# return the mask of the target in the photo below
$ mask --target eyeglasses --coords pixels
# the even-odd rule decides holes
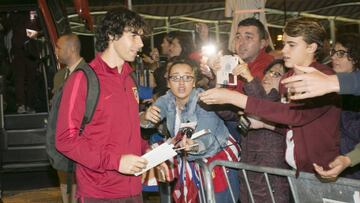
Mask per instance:
[[[276,71],[269,70],[268,72],[271,77],[273,78],[277,78],[282,77],[282,74],[280,72],[276,72]]]
[[[184,82],[192,82],[194,80],[194,76],[186,75],[181,76],[179,75],[172,75],[174,76],[169,76],[169,79],[174,82],[180,82],[181,78]]]
[[[335,57],[341,58],[345,57],[345,55],[349,54],[349,52],[344,50],[337,50],[333,49],[330,51],[330,55],[331,57],[335,55],[337,56]]]

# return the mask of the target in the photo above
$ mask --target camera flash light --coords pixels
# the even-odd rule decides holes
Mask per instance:
[[[202,46],[202,54],[208,56],[215,54],[216,50],[216,48],[213,44],[210,44]]]

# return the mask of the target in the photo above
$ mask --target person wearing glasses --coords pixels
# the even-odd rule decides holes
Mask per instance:
[[[199,96],[200,100],[208,104],[232,104],[245,110],[245,113],[254,115],[266,120],[285,125],[287,125],[286,134],[286,141],[287,145],[285,157],[287,163],[298,172],[302,171],[307,172],[314,173],[313,162],[329,170],[328,163],[331,161],[339,154],[339,139],[340,99],[337,94],[328,94],[321,97],[295,102],[291,100],[286,103],[274,102],[242,94],[232,91],[220,88],[216,88],[202,92]],[[283,36],[284,46],[282,50],[286,67],[290,69],[284,76],[284,78],[301,73],[294,69],[295,65],[308,66],[312,66],[326,74],[334,74],[333,70],[327,66],[319,63],[320,57],[326,37],[326,31],[318,22],[310,19],[302,18],[298,18],[287,22],[285,27]],[[279,90],[281,94],[287,94],[289,90],[280,84]]]
[[[248,130],[248,133],[242,133],[241,142],[241,161],[249,164],[286,169],[288,168],[284,156],[286,147],[286,143],[283,134],[283,130],[278,131],[268,130],[275,124],[264,121],[259,121],[257,117],[253,117],[250,115],[245,115],[250,121],[250,128],[254,130]],[[245,63],[238,65],[233,72],[234,75],[239,75],[246,81],[243,86],[244,93],[249,96],[266,99],[271,101],[280,102],[281,98],[279,91],[279,86],[280,80],[287,70],[284,65],[284,61],[278,59],[269,64],[265,69],[263,73],[264,77],[262,80],[252,74],[247,64]],[[268,191],[265,177],[260,173],[247,171],[247,177],[252,190],[253,197],[255,202],[265,202],[272,198],[271,197]],[[285,203],[289,202],[289,186],[285,177],[269,175],[273,193],[276,202],[281,202]],[[240,187],[240,194],[241,202],[251,202],[249,194],[246,187]],[[240,181],[241,182],[245,182],[242,175]]]
[[[166,118],[166,124],[171,137],[176,138],[181,129],[186,127],[194,129],[195,132],[208,128],[210,132],[193,140],[186,136],[184,136],[177,146],[181,147],[185,146],[185,152],[181,153],[177,156],[179,177],[176,184],[173,196],[176,200],[187,200],[187,202],[197,202],[197,192],[193,193],[187,192],[188,195],[184,194],[182,182],[186,182],[188,191],[193,191],[199,187],[196,183],[194,160],[201,159],[205,159],[209,163],[214,160],[220,160],[239,161],[239,148],[236,142],[231,136],[224,123],[213,111],[209,111],[207,106],[202,103],[198,102],[198,93],[204,90],[195,87],[198,67],[195,62],[185,59],[175,61],[168,67],[167,80],[169,89],[166,94],[158,98],[154,104],[148,108],[146,112],[141,114],[140,118],[142,127],[149,128],[153,127],[158,123]],[[215,169],[214,184],[216,195],[216,202],[233,202],[223,173],[221,169]],[[227,173],[236,202],[239,196],[239,183],[237,170],[229,169]],[[193,174],[190,182],[183,180],[184,177],[189,178],[189,174]]]
[[[340,121],[340,146],[341,154],[343,155],[350,152],[360,141],[360,131],[359,133],[360,125],[360,97],[351,95],[342,95],[342,109]],[[338,73],[349,73],[358,71],[360,67],[360,36],[357,34],[349,34],[338,35],[334,48],[330,52],[332,63],[333,69]],[[348,178],[360,179],[360,164],[359,166],[355,166],[344,171],[342,175]]]
[[[290,89],[293,94],[289,98],[293,100],[298,100],[311,98],[324,95],[330,93],[334,92],[338,93],[342,95],[353,95],[360,96],[360,79],[359,62],[357,61],[360,53],[350,53],[350,51],[343,43],[342,45],[340,41],[342,37],[337,41],[338,50],[336,46],[331,51],[332,60],[334,61],[334,58],[345,60],[346,66],[341,66],[345,68],[341,68],[336,64],[338,60],[335,60],[334,70],[336,71],[336,75],[327,75],[323,73],[312,67],[310,67],[295,65],[295,69],[302,74],[299,74],[286,78],[280,82]],[[357,41],[352,39],[353,45],[352,43],[351,48],[359,46],[360,41],[358,37]],[[353,38],[359,34],[344,34],[344,35]],[[356,57],[355,54],[359,54]],[[343,49],[339,49],[342,47]]]

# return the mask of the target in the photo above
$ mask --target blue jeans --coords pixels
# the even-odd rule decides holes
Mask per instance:
[[[240,184],[238,174],[238,170],[232,169],[227,169],[227,173],[232,190],[235,200],[235,202],[238,202],[240,194]],[[221,192],[217,192],[215,193],[215,197],[216,203],[231,203],[233,202],[231,196],[231,194],[229,189],[228,187],[225,191]],[[225,179],[224,181],[226,181]]]
[[[225,121],[225,124],[228,129],[230,133],[236,141],[240,144],[241,142],[241,134],[238,128],[238,122],[236,121]]]

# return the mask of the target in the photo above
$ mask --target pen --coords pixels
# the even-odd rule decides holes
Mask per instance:
[[[187,147],[182,147],[174,149],[176,151],[182,150],[186,148]],[[190,148],[200,145],[197,143],[195,144],[193,144],[188,147]]]

